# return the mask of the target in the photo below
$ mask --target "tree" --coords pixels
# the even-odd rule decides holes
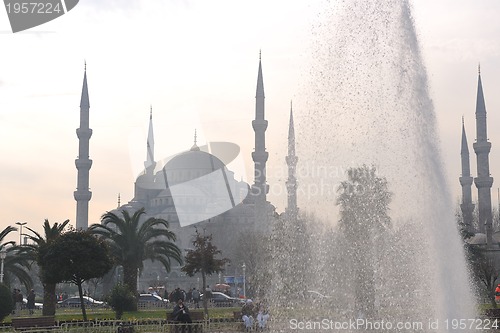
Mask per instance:
[[[10,290],[7,286],[2,283],[0,283],[0,322],[11,313],[14,307],[14,304]]]
[[[4,281],[6,285],[10,285],[10,281],[15,277],[29,290],[33,284],[33,281],[28,271],[30,267],[30,256],[26,254],[22,246],[16,246],[14,241],[4,242],[5,237],[11,232],[17,231],[17,228],[9,226],[0,232],[0,250],[6,250],[6,257],[4,260]]]
[[[496,267],[494,260],[482,246],[481,244],[470,244],[469,241],[475,235],[465,223],[461,212],[459,208],[457,208],[455,214],[458,228],[462,241],[466,258],[473,278],[480,293],[486,296],[490,301],[493,308],[497,308],[494,291],[496,286],[496,281],[499,277],[499,273]],[[496,215],[494,212],[493,214],[494,218]]]
[[[123,219],[111,212],[105,213],[101,219],[101,224],[93,224],[89,229],[92,233],[104,237],[110,248],[111,255],[116,265],[123,266],[123,283],[135,294],[137,294],[137,281],[138,271],[143,269],[143,262],[148,259],[153,261],[158,260],[165,268],[168,273],[171,268],[171,260],[175,260],[182,265],[181,251],[174,243],[176,239],[175,234],[169,230],[169,224],[165,219],[150,218],[141,223],[141,218],[145,213],[144,207],[135,212],[132,216],[125,210],[122,211]]]
[[[87,317],[84,303],[82,285],[85,281],[95,278],[101,277],[105,274],[112,268],[113,264],[112,260],[109,254],[109,249],[107,245],[104,241],[85,231],[71,231],[63,234],[50,244],[43,255],[43,260],[45,263],[43,274],[43,280],[51,283],[70,282],[77,285],[79,293],[83,318],[86,322]]]
[[[493,308],[497,308],[497,304],[495,300],[495,295],[494,291],[496,286],[496,281],[499,277],[499,273],[495,266],[491,253],[489,254],[483,249],[473,245],[466,245],[466,252],[469,260],[469,264],[474,277],[479,284],[483,286],[483,293],[490,301]]]
[[[135,306],[135,297],[133,293],[128,289],[128,287],[120,283],[114,286],[111,292],[106,299],[108,303],[112,308],[115,312],[115,316],[117,320],[121,319],[124,311],[134,310]]]
[[[69,222],[69,219],[60,224],[56,222],[51,226],[48,220],[46,218],[43,225],[44,237],[29,227],[25,227],[33,234],[27,237],[34,243],[23,245],[32,260],[36,261],[39,267],[39,275],[44,289],[43,306],[42,312],[44,316],[50,316],[55,315],[56,297],[56,284],[48,282],[43,279],[46,264],[43,259],[43,253],[47,252],[47,247],[61,235]]]
[[[355,295],[355,312],[369,316],[374,315],[375,307],[374,281],[375,277],[376,253],[375,253],[377,241],[384,238],[380,236],[392,225],[388,213],[391,194],[388,190],[387,179],[376,176],[376,168],[364,165],[360,167],[347,169],[348,180],[341,182],[338,190],[340,194],[336,202],[340,207],[340,217],[339,226],[341,231],[349,241],[349,249],[352,254],[355,267],[354,289]]]
[[[201,235],[196,228],[196,233],[195,238],[192,243],[195,249],[188,250],[185,259],[185,265],[180,269],[191,277],[200,272],[202,276],[203,289],[206,285],[206,276],[225,271],[224,270],[224,265],[230,261],[226,258],[220,259],[215,258],[222,253],[216,246],[212,244],[212,235]],[[205,315],[208,319],[208,301],[207,297],[203,297],[203,303]]]

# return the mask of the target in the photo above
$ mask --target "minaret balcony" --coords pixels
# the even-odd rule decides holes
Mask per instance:
[[[92,192],[91,192],[87,190],[78,189],[77,191],[74,191],[74,197],[76,201],[90,201],[90,200],[92,196]]]
[[[93,132],[92,129],[79,128],[75,130],[78,138],[82,140],[89,140],[92,135]]]
[[[469,176],[461,176],[463,177],[459,177],[459,179],[461,186],[471,186],[473,182],[473,178]]]
[[[88,159],[76,159],[75,161],[75,165],[78,170],[82,169],[83,170],[88,170],[91,168],[92,164],[92,160]]]
[[[474,177],[474,182],[477,188],[491,188],[493,183],[493,177],[476,177],[475,179]]]
[[[260,152],[255,151],[257,152],[252,152],[252,158],[254,162],[264,163],[265,162],[269,159],[268,158],[269,153],[267,152]]]
[[[268,126],[268,121],[266,120],[253,120],[252,122],[252,126],[255,132],[262,131],[266,131],[266,130]]]
[[[473,143],[473,148],[476,154],[485,153],[489,153],[491,149],[491,143],[486,141],[479,141],[481,142],[477,142]]]

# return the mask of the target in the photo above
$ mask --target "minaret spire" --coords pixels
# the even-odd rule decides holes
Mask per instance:
[[[285,159],[288,166],[288,178],[286,184],[288,195],[288,205],[285,211],[289,220],[296,220],[298,212],[297,201],[297,191],[296,170],[296,166],[299,158],[295,155],[295,137],[293,116],[292,101],[290,104],[290,118],[289,122],[288,145],[288,154]]]
[[[266,196],[269,188],[266,182],[266,164],[268,157],[268,152],[266,152],[265,139],[265,132],[269,123],[265,118],[265,98],[263,80],[261,59],[261,55],[259,53],[259,62],[256,95],[256,103],[255,120],[252,121],[252,126],[255,133],[255,150],[252,154],[252,158],[254,162],[254,183],[252,187],[252,194],[255,198],[255,206],[258,211],[256,217],[263,211],[265,202],[267,201]]]
[[[152,106],[150,106],[150,114],[149,125],[147,141],[147,158],[145,162],[144,163],[145,169],[147,174],[151,176],[153,175],[156,164],[154,156],[154,134],[153,129],[152,110]]]
[[[85,230],[88,228],[88,205],[91,198],[92,194],[89,190],[89,171],[92,165],[92,160],[89,159],[89,141],[92,134],[92,129],[89,128],[89,107],[90,109],[87,83],[86,66],[85,62],[83,85],[82,88],[80,108],[80,126],[76,131],[79,141],[79,153],[78,157],[75,161],[75,164],[78,171],[77,180],[77,189],[74,193],[74,197],[77,202],[76,221],[76,229]]]
[[[200,151],[200,149],[197,145],[197,131],[195,128],[194,137],[194,143],[190,150],[193,151]]]
[[[479,231],[482,233],[486,233],[488,246],[492,246],[492,235],[493,233],[492,226],[491,188],[493,183],[493,179],[490,175],[489,168],[489,153],[491,149],[491,144],[488,140],[487,135],[487,129],[486,110],[480,72],[478,73],[478,85],[476,107],[476,131],[477,139],[473,146],[475,152],[477,157],[477,176],[474,180],[476,186],[478,190],[479,226]]]
[[[464,122],[464,118],[462,115],[462,133],[461,152],[461,156],[462,174],[459,180],[462,187],[462,202],[460,205],[462,213],[463,221],[466,229],[470,232],[474,232],[473,223],[473,215],[474,205],[472,202],[472,188],[473,179],[470,172],[470,165],[469,152],[465,128]]]

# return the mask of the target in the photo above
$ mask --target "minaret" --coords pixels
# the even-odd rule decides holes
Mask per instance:
[[[477,156],[477,176],[474,180],[476,186],[478,190],[479,226],[480,233],[486,233],[488,246],[491,246],[492,242],[492,217],[491,194],[491,190],[493,179],[490,175],[489,168],[489,153],[491,148],[491,144],[488,140],[487,133],[486,111],[481,80],[480,69],[479,70],[476,109],[476,127],[477,139],[473,146],[475,152]]]
[[[76,230],[86,230],[88,226],[88,204],[91,198],[92,194],[89,190],[89,171],[92,165],[92,160],[89,159],[89,140],[92,134],[92,129],[89,128],[89,107],[90,109],[87,84],[86,65],[85,66],[80,108],[80,126],[76,131],[79,141],[79,153],[78,157],[75,161],[75,164],[78,171],[77,180],[77,189],[74,193],[74,197],[77,202],[76,223]]]
[[[462,174],[459,180],[462,187],[462,202],[460,206],[462,213],[463,221],[466,229],[470,232],[474,232],[473,223],[473,215],[474,205],[472,201],[471,187],[473,182],[473,178],[471,177],[470,166],[469,152],[463,117],[462,118],[462,132],[461,155]]]
[[[154,169],[156,165],[156,164],[154,156],[154,135],[153,131],[152,110],[152,105],[150,108],[150,114],[149,127],[147,141],[147,157],[145,163],[144,161],[145,170],[147,175],[152,176],[154,175]]]
[[[266,164],[268,157],[268,152],[266,152],[265,139],[265,132],[269,123],[265,118],[265,100],[262,71],[261,58],[259,53],[259,63],[257,83],[256,94],[256,113],[255,120],[252,121],[252,126],[255,133],[255,150],[252,154],[252,158],[254,162],[254,183],[252,187],[252,194],[255,198],[256,209],[262,210],[266,201],[266,194],[268,193],[269,187],[266,183]]]
[[[285,159],[288,167],[288,178],[286,184],[288,195],[288,205],[285,211],[286,214],[289,219],[296,219],[298,211],[297,204],[297,191],[296,170],[296,166],[299,158],[295,155],[295,143],[294,124],[293,119],[292,102],[290,105],[290,119],[289,123],[288,144],[288,155]]]

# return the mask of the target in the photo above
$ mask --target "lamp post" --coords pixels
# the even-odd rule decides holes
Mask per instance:
[[[27,222],[16,222],[16,224],[20,226],[19,245],[22,245],[22,232],[23,226],[27,224]]]
[[[245,299],[246,297],[246,266],[244,262],[242,266],[243,272],[243,295]]]
[[[6,257],[7,253],[5,249],[6,248],[2,248],[2,250],[0,252],[0,257],[1,261],[0,268],[0,283],[3,283],[4,275],[4,261]]]

